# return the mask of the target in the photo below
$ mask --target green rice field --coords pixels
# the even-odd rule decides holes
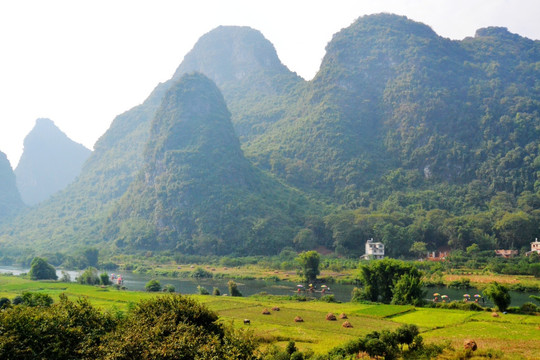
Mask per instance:
[[[465,339],[474,339],[481,350],[492,349],[504,352],[503,358],[514,359],[540,359],[540,316],[504,314],[494,318],[490,312],[481,312],[428,308],[417,308],[409,306],[345,303],[329,303],[317,301],[299,301],[269,296],[237,297],[191,295],[196,299],[218,313],[221,321],[237,328],[247,328],[260,338],[263,346],[270,344],[284,345],[292,339],[301,350],[311,349],[316,353],[323,353],[336,346],[375,330],[394,329],[403,324],[416,324],[420,329],[425,342],[443,343],[448,342],[456,348],[461,348]],[[33,281],[13,276],[0,276],[0,297],[12,298],[26,291],[45,292],[57,300],[60,294],[64,293],[69,297],[87,297],[92,304],[104,310],[115,309],[126,312],[131,303],[135,303],[142,299],[157,296],[155,293],[128,291],[120,291],[110,287],[91,286],[68,283]],[[353,327],[345,329],[342,325],[345,320],[338,317],[344,313]],[[338,318],[334,321],[325,320],[328,313],[332,313]],[[304,322],[294,322],[295,317],[301,317]],[[250,319],[250,325],[245,325],[243,319]],[[262,314],[265,309],[269,310],[270,314]],[[279,311],[271,309],[279,306]]]

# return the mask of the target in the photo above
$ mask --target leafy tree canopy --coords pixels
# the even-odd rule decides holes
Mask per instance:
[[[28,276],[33,280],[57,280],[58,276],[57,276],[55,268],[51,265],[44,259],[39,257],[35,257],[32,261],[30,270]]]

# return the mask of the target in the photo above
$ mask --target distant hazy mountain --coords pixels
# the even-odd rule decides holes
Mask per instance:
[[[10,218],[23,208],[23,204],[16,186],[15,176],[6,155],[2,152],[0,152],[0,223]]]
[[[303,224],[306,202],[300,195],[265,175],[250,164],[244,157],[230,119],[230,115],[222,95],[214,83],[202,74],[183,75],[167,93],[152,123],[149,141],[146,148],[144,165],[139,175],[108,220],[107,237],[116,239],[116,246],[140,249],[173,249],[190,253],[225,254],[273,253],[285,246]]]
[[[82,145],[71,140],[49,119],[38,119],[34,127],[24,140],[24,150],[15,172],[19,191],[24,202],[29,205],[34,205],[47,199],[53,194],[64,188],[78,176],[84,163],[92,152]]]

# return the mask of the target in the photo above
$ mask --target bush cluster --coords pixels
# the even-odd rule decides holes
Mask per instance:
[[[179,295],[166,295],[141,302],[133,306],[127,314],[102,312],[94,308],[84,297],[72,302],[65,295],[61,295],[59,303],[44,301],[46,296],[36,293],[23,295],[19,306],[2,301],[4,309],[0,313],[0,359],[118,359],[158,359],[162,360],[185,359],[255,359],[254,351],[257,346],[253,338],[246,333],[228,328],[217,323],[218,315],[190,298]]]

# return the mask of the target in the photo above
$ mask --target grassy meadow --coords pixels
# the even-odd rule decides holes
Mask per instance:
[[[191,295],[219,314],[221,321],[238,328],[247,328],[260,338],[264,346],[271,344],[284,346],[292,339],[301,350],[310,349],[316,353],[323,353],[331,348],[375,330],[394,329],[405,323],[418,325],[425,341],[439,343],[449,342],[456,348],[461,349],[464,339],[473,339],[479,344],[479,352],[489,349],[504,352],[503,358],[514,359],[538,359],[540,352],[540,316],[533,316],[502,314],[498,318],[492,317],[490,312],[479,312],[392,305],[349,303],[329,303],[317,301],[305,301],[287,300],[282,297],[265,296],[237,297]],[[127,311],[130,305],[142,299],[157,296],[155,293],[120,291],[110,287],[104,287],[45,281],[32,281],[13,276],[0,276],[0,297],[6,297],[11,299],[25,291],[42,292],[49,294],[57,301],[60,294],[64,293],[69,297],[86,296],[92,304],[104,310]],[[343,312],[354,327],[350,328],[342,327],[344,320],[338,318]],[[331,312],[338,317],[336,321],[326,321],[326,315]],[[299,315],[305,322],[293,322]],[[251,325],[244,325],[243,319],[250,319]],[[265,309],[271,310],[269,315],[262,314]],[[279,307],[279,311],[272,311],[273,307]]]

